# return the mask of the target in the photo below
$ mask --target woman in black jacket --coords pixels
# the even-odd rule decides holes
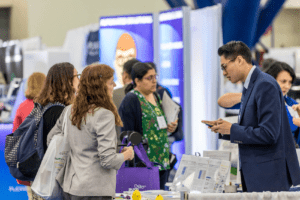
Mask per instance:
[[[169,144],[167,132],[174,133],[177,128],[177,121],[167,124],[165,116],[161,106],[161,98],[156,94],[157,78],[156,80],[157,75],[155,69],[149,64],[139,62],[134,65],[132,71],[131,75],[133,83],[128,85],[125,91],[127,93],[120,106],[119,113],[123,122],[123,127],[120,131],[135,131],[141,133],[143,138],[148,140],[149,147],[147,153],[150,161],[158,163],[164,167],[160,167],[160,188],[163,189],[168,178],[168,173],[170,168],[169,155]]]

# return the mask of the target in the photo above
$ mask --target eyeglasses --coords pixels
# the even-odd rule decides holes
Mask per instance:
[[[77,74],[77,75],[72,76],[75,77],[77,76],[79,80],[81,76],[81,74]]]
[[[158,75],[157,74],[155,75],[151,75],[147,77],[145,77],[143,78],[149,81],[153,81],[154,79],[157,80],[158,79]]]
[[[225,72],[228,65],[230,62],[234,62],[236,58],[232,60],[231,60],[225,64],[221,64],[221,70],[224,71],[225,69]]]

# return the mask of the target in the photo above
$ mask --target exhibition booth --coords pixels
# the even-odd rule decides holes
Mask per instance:
[[[122,87],[122,66],[128,59],[135,58],[143,62],[154,62],[157,67],[159,78],[158,82],[170,90],[173,100],[182,106],[183,112],[183,125],[184,139],[173,143],[170,151],[177,155],[178,162],[175,166],[176,172],[173,182],[168,184],[169,191],[147,191],[147,187],[142,188],[133,186],[130,191],[124,191],[124,195],[132,195],[133,189],[141,189],[144,199],[155,199],[155,195],[160,194],[170,199],[262,199],[266,197],[273,199],[299,199],[300,195],[285,192],[279,193],[253,193],[221,194],[225,189],[225,185],[236,185],[238,189],[240,184],[237,145],[220,141],[217,134],[211,132],[201,120],[213,120],[225,117],[225,111],[217,105],[218,98],[224,93],[224,78],[220,69],[220,61],[217,52],[222,43],[222,5],[218,5],[192,11],[188,6],[155,13],[137,14],[117,16],[100,16],[98,24],[93,24],[68,31],[63,47],[48,48],[43,45],[41,38],[34,38],[26,41],[3,45],[0,50],[6,53],[0,53],[0,61],[5,68],[1,69],[4,74],[6,85],[1,93],[0,100],[4,105],[0,117],[2,121],[0,125],[0,159],[3,183],[0,192],[5,199],[26,199],[26,186],[18,185],[16,181],[10,174],[4,159],[4,152],[5,136],[12,132],[12,122],[17,108],[25,98],[26,80],[33,72],[41,72],[45,74],[53,64],[60,62],[70,62],[75,66],[79,73],[89,64],[96,62],[107,64],[115,70],[115,80],[117,88]],[[227,120],[238,121],[235,117]]]

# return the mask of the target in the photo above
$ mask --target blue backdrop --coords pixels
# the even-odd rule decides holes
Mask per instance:
[[[184,79],[183,68],[184,70],[183,61],[184,56],[183,51],[184,46],[183,43],[183,13],[181,8],[177,8],[172,10],[161,12],[159,16],[160,23],[159,30],[160,52],[159,82],[164,86],[166,86],[171,92],[174,100],[180,104],[184,111]],[[184,141],[174,142],[171,148],[172,152],[177,155],[178,161],[180,160],[185,151]],[[179,162],[175,166],[176,170],[178,168]]]
[[[15,199],[28,199],[26,190],[26,186],[21,185],[17,184],[16,179],[12,177],[9,171],[9,169],[5,162],[4,156],[5,140],[6,135],[10,134],[12,131],[13,125],[11,124],[0,124],[0,164],[1,162],[0,169],[0,175],[1,179],[0,190],[0,199],[6,200]]]
[[[6,135],[11,134],[13,128],[13,124],[0,124],[0,167],[1,173],[0,171],[1,181],[2,181],[0,185],[0,199],[27,199],[27,197],[26,186],[20,185],[16,182],[16,178],[15,180],[11,175],[9,171],[9,169],[5,162],[4,155],[5,141]],[[27,80],[28,79],[24,79],[22,82],[18,92],[17,95],[15,103],[11,113],[10,120],[12,121],[14,120],[16,111],[19,106],[26,98],[24,95],[25,93],[25,84]]]

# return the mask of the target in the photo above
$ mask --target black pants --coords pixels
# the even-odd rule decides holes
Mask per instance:
[[[165,190],[165,185],[168,180],[169,174],[169,170],[163,170],[159,172],[160,182],[160,189]]]
[[[242,184],[242,188],[243,192],[247,192],[247,189],[245,181],[242,170],[240,170],[241,180]]]

